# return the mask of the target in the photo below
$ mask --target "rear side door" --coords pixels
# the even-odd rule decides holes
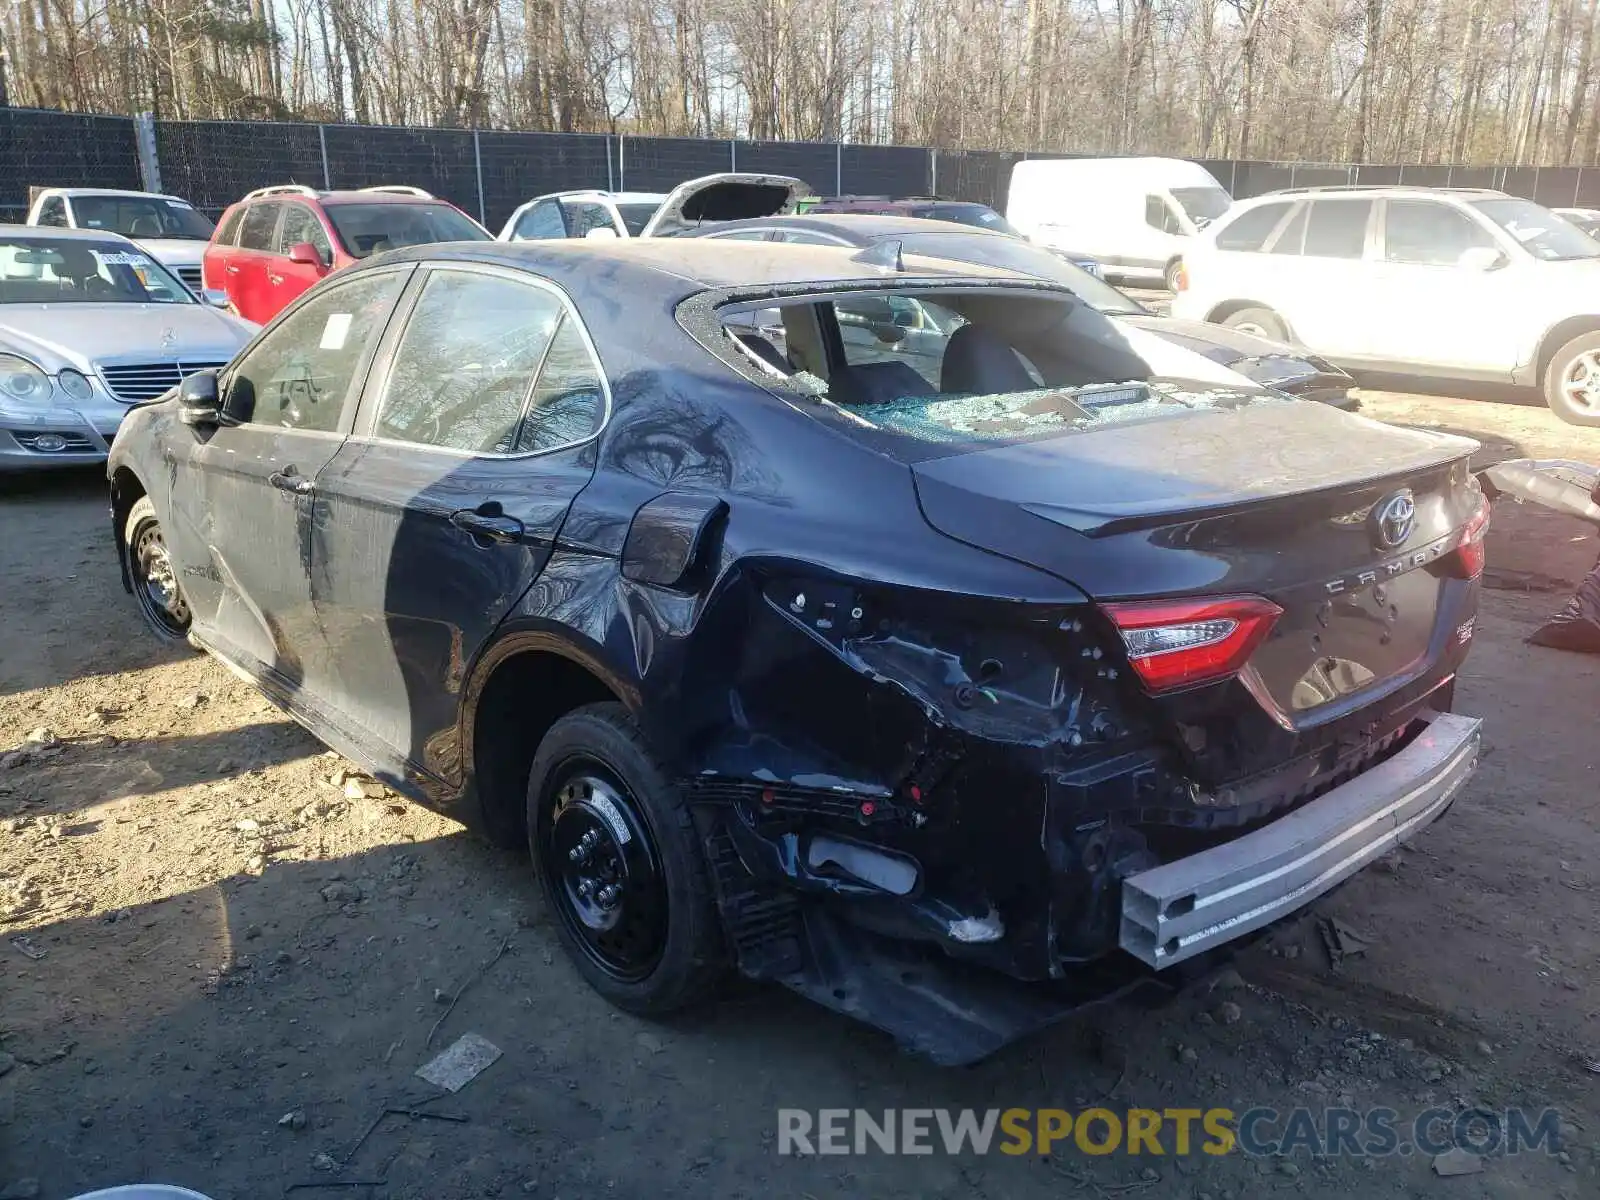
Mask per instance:
[[[1383,201],[1378,261],[1374,264],[1370,304],[1374,316],[1369,353],[1377,359],[1410,365],[1502,372],[1508,377],[1519,363],[1519,322],[1505,318],[1506,272],[1516,270],[1497,237],[1474,217],[1449,204],[1423,198],[1389,198]],[[1502,265],[1484,270],[1490,260]],[[1474,256],[1484,261],[1473,266]]]
[[[464,753],[453,741],[462,682],[496,626],[543,570],[571,503],[594,472],[593,440],[609,409],[609,393],[596,355],[575,310],[560,291],[525,273],[484,266],[436,265],[424,269],[371,377],[354,435],[317,482],[317,505],[322,554],[314,576],[315,602],[328,647],[330,671],[343,691],[339,703],[377,756],[413,763],[446,780],[460,780]]]
[[[241,223],[237,246],[224,257],[222,286],[228,293],[236,311],[246,319],[263,325],[283,307],[273,302],[273,285],[267,279],[267,268],[275,259],[277,228],[283,205],[276,201],[258,201],[249,206]]]
[[[175,525],[194,541],[183,549],[183,562],[205,564],[187,584],[200,636],[228,657],[314,707],[328,694],[327,649],[311,606],[311,568],[318,538],[313,509],[317,477],[339,449],[353,421],[355,399],[381,335],[414,267],[407,263],[340,282],[306,302],[258,340],[221,376],[224,411],[233,423],[214,429],[194,450],[187,485],[174,491]]]
[[[1269,275],[1267,294],[1262,297],[1287,319],[1293,338],[1311,349],[1333,357],[1348,358],[1370,354],[1375,318],[1371,303],[1376,207],[1370,196],[1319,197],[1299,205],[1268,242],[1263,271]]]
[[[277,257],[266,266],[267,281],[274,302],[279,310],[291,303],[326,275],[332,262],[332,249],[329,235],[316,212],[304,203],[289,201],[284,203],[284,210],[276,240]],[[317,263],[298,263],[290,261],[289,252],[299,244],[310,244],[319,257]]]

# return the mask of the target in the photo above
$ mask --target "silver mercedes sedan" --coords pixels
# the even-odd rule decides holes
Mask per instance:
[[[0,472],[101,462],[128,407],[160,396],[190,373],[225,364],[254,334],[256,327],[202,300],[132,241],[102,232],[0,225]]]

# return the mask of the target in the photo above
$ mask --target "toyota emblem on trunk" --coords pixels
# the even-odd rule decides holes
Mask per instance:
[[[1368,519],[1369,532],[1374,543],[1379,549],[1394,549],[1406,542],[1413,530],[1415,518],[1415,502],[1410,490],[1404,489],[1380,500],[1372,509]]]

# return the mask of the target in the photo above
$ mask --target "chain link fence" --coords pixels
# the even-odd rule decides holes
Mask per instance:
[[[538,194],[580,188],[662,192],[691,177],[732,170],[795,175],[823,194],[930,195],[981,202],[1003,210],[1012,164],[1030,156],[1016,152],[934,150],[902,146],[634,137],[614,135],[224,121],[171,121],[0,108],[0,219],[18,221],[25,217],[30,186],[83,186],[158,189],[182,196],[214,215],[253,187],[296,182],[316,188],[347,188],[402,183],[426,188],[497,230],[519,204]],[[1494,188],[1553,207],[1600,207],[1600,169],[1289,163],[1239,160],[1201,160],[1236,198],[1290,187],[1377,183]]]

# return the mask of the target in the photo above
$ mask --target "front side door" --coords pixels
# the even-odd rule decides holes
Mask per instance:
[[[1511,373],[1519,362],[1519,322],[1505,318],[1506,273],[1522,265],[1520,254],[1514,264],[1492,232],[1472,216],[1448,204],[1424,198],[1392,198],[1384,201],[1378,262],[1373,269],[1370,302],[1375,319],[1371,333],[1371,355],[1377,359],[1410,365]]]
[[[276,234],[282,205],[274,200],[251,203],[241,223],[237,245],[225,256],[223,267],[223,285],[236,311],[247,320],[263,325],[280,310],[272,300],[272,287],[267,278],[267,266],[275,260]]]
[[[559,292],[523,273],[485,267],[433,266],[414,285],[408,313],[392,330],[368,385],[354,435],[317,482],[318,527],[324,540],[312,587],[332,670],[344,692],[339,704],[378,755],[409,762],[451,782],[461,778],[463,755],[453,738],[461,687],[472,661],[548,560],[569,506],[593,473],[593,438],[609,407],[602,371],[577,314]]]
[[[247,350],[222,376],[224,411],[234,423],[220,426],[192,455],[193,479],[183,524],[197,533],[204,545],[184,551],[184,561],[204,564],[200,589],[209,602],[194,604],[196,632],[228,658],[268,678],[282,690],[316,701],[327,691],[325,646],[311,606],[310,573],[316,546],[313,505],[317,477],[339,449],[353,420],[354,400],[378,340],[413,269],[408,265],[361,275],[313,297]]]
[[[510,237],[511,241],[562,239],[568,236],[566,222],[560,202],[555,199],[547,199],[534,204],[519,216],[514,226]]]
[[[268,285],[277,311],[286,307],[326,275],[332,262],[332,250],[329,236],[317,214],[307,204],[291,201],[286,203],[276,240],[276,256],[266,267]],[[289,259],[291,249],[303,244],[311,245],[318,255],[316,263],[297,263]]]

